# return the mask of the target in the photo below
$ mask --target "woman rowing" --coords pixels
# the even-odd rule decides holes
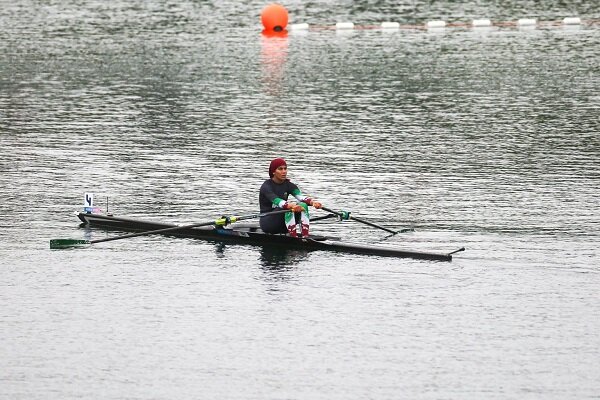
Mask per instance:
[[[293,237],[297,237],[297,216],[300,215],[301,236],[306,238],[309,234],[309,217],[308,206],[312,206],[317,209],[322,207],[321,203],[301,193],[298,187],[287,178],[287,162],[282,158],[277,158],[271,161],[269,168],[269,174],[270,178],[261,185],[259,197],[260,212],[264,213],[272,211],[275,209],[287,209],[291,212],[267,216],[260,219],[260,225],[262,230],[267,233],[288,233]],[[288,195],[292,195],[298,202],[288,200]]]

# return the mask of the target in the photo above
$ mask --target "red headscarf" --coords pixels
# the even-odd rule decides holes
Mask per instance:
[[[273,160],[272,160],[269,167],[269,176],[272,178],[276,169],[281,166],[287,166],[287,165],[286,161],[282,158],[277,158]]]

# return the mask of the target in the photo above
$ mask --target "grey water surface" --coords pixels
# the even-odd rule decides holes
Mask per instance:
[[[600,11],[593,1],[434,2],[348,1],[287,2],[291,23],[308,22],[320,28],[276,38],[260,35],[259,13],[266,3],[224,1],[0,1],[0,399],[397,399],[591,399],[600,397],[600,189]],[[287,159],[292,180],[326,205],[389,227],[414,227],[414,232],[394,236],[354,222],[314,222],[311,231],[339,236],[347,241],[439,252],[466,247],[451,263],[314,252],[282,251],[156,236],[134,238],[70,250],[49,250],[50,238],[106,238],[120,233],[80,228],[74,213],[82,208],[84,193],[94,193],[98,207],[113,214],[182,223],[257,212],[257,189],[266,177],[269,160],[281,156]],[[536,30],[505,26],[479,30],[456,26],[442,31],[361,29],[343,33],[327,28],[346,20],[365,26],[388,20],[417,25],[433,19],[464,22],[483,17],[505,22],[527,17],[544,22]],[[561,19],[581,16],[582,26],[562,27]]]

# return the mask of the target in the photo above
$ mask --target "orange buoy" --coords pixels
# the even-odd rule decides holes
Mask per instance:
[[[269,5],[264,8],[261,14],[261,20],[264,27],[264,31],[262,31],[266,33],[273,32],[280,32],[284,31],[287,25],[288,21],[288,13],[285,7],[279,4],[274,3]]]

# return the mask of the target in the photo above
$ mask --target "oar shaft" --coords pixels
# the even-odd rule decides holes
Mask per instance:
[[[266,216],[288,212],[288,210],[277,210],[277,211],[240,216],[224,217],[216,220],[186,225],[181,225],[148,231],[134,233],[102,239],[91,240],[90,244],[98,243],[147,235],[155,234],[188,229],[205,226],[216,225],[224,225],[229,223],[256,218],[260,218]]]
[[[383,230],[394,234],[398,233],[397,231],[387,228],[359,218],[350,215],[349,218],[356,221],[373,227],[378,228]],[[326,207],[322,207],[322,210],[341,216],[345,215],[341,212],[340,212],[330,209]]]
[[[463,251],[465,251],[465,247],[461,247],[463,248],[460,248],[456,250],[449,253],[447,254],[450,255]]]
[[[397,233],[397,231],[378,225],[373,223],[350,215],[349,218],[362,223],[373,227],[378,228],[391,233]]]
[[[337,215],[333,214],[327,214],[327,215],[314,218],[311,218],[310,221],[311,223],[317,221],[333,218],[337,218]]]
[[[176,226],[172,227],[159,229],[148,231],[134,233],[118,236],[101,239],[91,240],[90,242],[91,244],[129,238],[148,235],[162,233],[179,230],[189,229],[197,227],[206,226],[215,224],[216,221],[209,221],[211,222],[206,222],[181,226],[181,225]]]
[[[343,216],[343,213],[339,211],[336,211],[332,209],[322,206],[321,209],[325,211],[339,216]]]

